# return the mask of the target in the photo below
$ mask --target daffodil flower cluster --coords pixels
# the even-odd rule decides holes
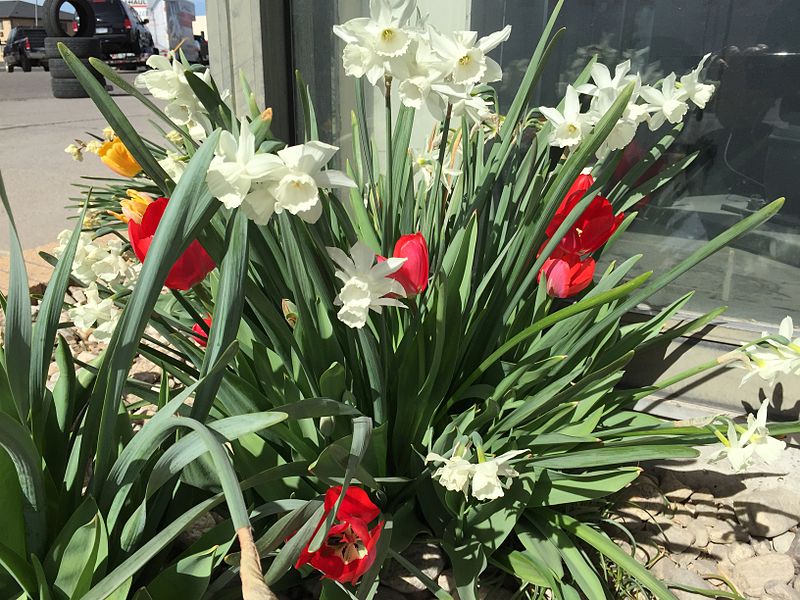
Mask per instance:
[[[68,315],[77,329],[84,331],[89,331],[89,339],[98,342],[109,342],[121,314],[121,310],[114,304],[112,297],[101,298],[97,283],[93,283],[83,289],[85,301],[72,306],[68,311]]]
[[[117,238],[110,238],[99,244],[88,232],[82,232],[79,237],[72,269],[73,276],[85,285],[100,281],[105,284],[124,282],[129,282],[134,278],[136,273],[135,264],[124,257],[125,244]],[[64,230],[58,236],[59,246],[54,250],[54,254],[58,259],[62,256],[72,234],[71,230]]]
[[[681,77],[678,83],[676,73],[671,73],[662,80],[658,86],[643,85],[639,73],[630,73],[631,63],[627,60],[616,66],[613,77],[606,65],[596,63],[591,70],[591,82],[575,87],[568,85],[561,109],[543,106],[538,109],[551,126],[549,137],[550,145],[565,148],[573,148],[581,143],[605,114],[627,86],[633,82],[633,92],[622,115],[609,135],[597,151],[598,158],[602,158],[610,151],[622,149],[632,141],[640,124],[646,122],[651,130],[655,131],[667,122],[674,124],[680,123],[688,110],[690,102],[703,109],[715,91],[715,86],[700,81],[700,75],[710,54],[706,54],[696,68]],[[587,112],[581,112],[580,93],[592,97]]]
[[[396,85],[402,103],[417,110],[426,107],[436,118],[442,119],[449,105],[452,117],[460,117],[465,114],[475,121],[482,121],[491,115],[490,105],[482,98],[474,93],[475,86],[500,80],[502,76],[500,65],[486,54],[508,39],[511,31],[510,25],[499,31],[479,39],[475,31],[457,31],[447,35],[440,32],[418,17],[413,25],[412,16],[417,12],[416,0],[370,0],[370,17],[356,18],[333,28],[334,34],[344,41],[343,62],[346,74],[355,78],[366,77],[373,86],[383,81],[388,94],[392,85]]]
[[[734,365],[748,371],[742,378],[742,384],[757,375],[772,385],[779,374],[800,375],[800,337],[794,337],[794,326],[791,316],[787,316],[781,321],[778,332],[778,339],[766,332],[762,332],[763,342],[748,345],[737,351],[730,357],[735,359]]]
[[[153,97],[166,102],[165,112],[176,124],[185,126],[191,137],[196,140],[204,140],[212,129],[211,123],[205,110],[193,91],[186,78],[186,71],[190,67],[172,53],[168,57],[154,55],[149,58],[146,63],[150,70],[138,75],[134,83],[138,87],[147,89]],[[210,73],[207,69],[202,71],[196,71],[193,73],[204,82],[210,83]]]
[[[504,496],[504,490],[510,488],[513,478],[520,476],[518,472],[508,463],[515,457],[528,453],[528,450],[518,450],[510,451],[490,459],[485,458],[477,463],[473,463],[465,458],[464,453],[466,449],[457,445],[453,450],[449,458],[432,452],[427,455],[425,462],[441,465],[434,472],[432,476],[441,486],[450,491],[462,492],[466,498],[470,493],[475,500],[483,501],[496,499]]]
[[[729,421],[726,436],[716,432],[724,446],[709,459],[714,462],[724,459],[729,461],[734,471],[741,471],[752,465],[756,456],[768,463],[776,461],[786,446],[785,442],[769,436],[767,425],[767,418],[768,402],[764,400],[755,417],[751,414],[747,415],[747,428],[738,428],[733,422]]]

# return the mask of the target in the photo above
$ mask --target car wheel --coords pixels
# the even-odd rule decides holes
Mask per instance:
[[[62,58],[57,46],[59,42],[63,43],[79,58],[101,57],[101,43],[99,39],[95,38],[55,37],[49,37],[45,39],[45,53],[47,58],[52,59],[60,59]]]
[[[9,73],[13,73],[14,69],[14,66],[7,63],[6,64],[6,71]]]
[[[25,72],[30,72],[32,69],[32,67],[29,56],[23,55],[20,60],[20,65],[24,73]]]
[[[51,58],[49,61],[49,70],[53,79],[74,79],[75,75],[63,59],[59,58]],[[81,61],[86,68],[99,80],[104,80],[103,76],[90,64],[88,59],[81,59]]]
[[[78,29],[74,37],[83,38],[91,38],[95,33],[96,23],[94,10],[90,0],[45,0],[44,5],[42,8],[43,14],[44,25],[47,35],[53,37],[69,37],[69,34],[65,30],[60,19],[62,6],[65,4],[71,4],[78,19]]]
[[[41,63],[41,65],[43,68],[45,72],[49,72],[50,68],[49,67],[49,63],[46,59],[45,61]]]

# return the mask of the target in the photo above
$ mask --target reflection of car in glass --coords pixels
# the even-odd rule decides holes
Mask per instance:
[[[101,40],[102,49],[106,59],[113,63],[115,59],[142,62],[149,56],[156,53],[151,34],[134,9],[122,0],[92,0],[96,18],[96,29],[95,36]],[[132,57],[118,55],[134,55]]]
[[[35,66],[41,66],[48,71],[48,62],[45,57],[44,40],[46,36],[44,29],[36,27],[17,27],[11,29],[9,37],[3,49],[3,57],[7,71],[12,73],[15,67],[20,67],[23,71],[28,72]]]

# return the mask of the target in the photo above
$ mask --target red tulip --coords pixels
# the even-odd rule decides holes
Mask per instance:
[[[544,263],[539,273],[537,280],[543,273],[546,277],[547,294],[559,298],[566,298],[576,295],[591,284],[595,268],[595,261],[590,257],[583,259],[577,254],[566,252],[557,247],[552,254]]]
[[[380,510],[370,499],[365,491],[357,487],[348,487],[343,500],[336,515],[336,520],[320,548],[314,552],[308,552],[308,544],[302,551],[295,567],[299,569],[303,564],[310,564],[323,573],[323,577],[332,579],[341,583],[355,583],[368,570],[375,560],[375,546],[381,534],[383,522],[378,523],[372,530],[368,530],[368,524],[379,516]],[[325,512],[317,528],[321,526],[341,495],[342,486],[329,488],[325,496],[324,505]]]
[[[196,343],[203,347],[207,347],[208,335],[206,331],[199,323],[195,323],[192,328],[192,330],[194,333],[193,337],[195,338]],[[209,315],[203,319],[203,320],[208,329],[211,327],[212,319],[211,315]]]
[[[400,269],[388,276],[397,281],[403,286],[407,297],[415,296],[427,289],[429,274],[429,257],[426,241],[422,234],[418,233],[401,236],[396,243],[393,254],[394,258],[407,258]],[[378,257],[379,261],[385,259]]]
[[[215,263],[198,241],[194,239],[179,258],[174,263],[166,279],[165,284],[169,289],[187,290],[203,280],[209,272],[215,268]],[[168,203],[169,199],[161,197],[149,204],[146,209],[140,223],[136,223],[134,219],[129,220],[128,225],[129,238],[135,254],[140,261],[144,262],[154,235]]]
[[[616,230],[624,218],[623,214],[615,216],[611,203],[604,197],[597,195],[575,222],[571,228],[559,243],[559,247],[566,252],[581,255],[590,254],[602,247]],[[593,184],[595,179],[590,175],[580,175],[575,181],[567,193],[546,230],[547,237],[552,237],[563,222]]]

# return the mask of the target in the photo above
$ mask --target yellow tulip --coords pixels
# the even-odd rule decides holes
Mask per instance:
[[[108,213],[126,224],[131,220],[140,225],[147,207],[153,202],[153,198],[147,194],[133,189],[127,189],[127,198],[120,201],[121,209],[121,214],[109,210]]]
[[[134,177],[140,173],[142,168],[130,153],[118,136],[113,139],[106,142],[99,148],[98,154],[101,159],[111,170],[120,175],[127,177]]]

